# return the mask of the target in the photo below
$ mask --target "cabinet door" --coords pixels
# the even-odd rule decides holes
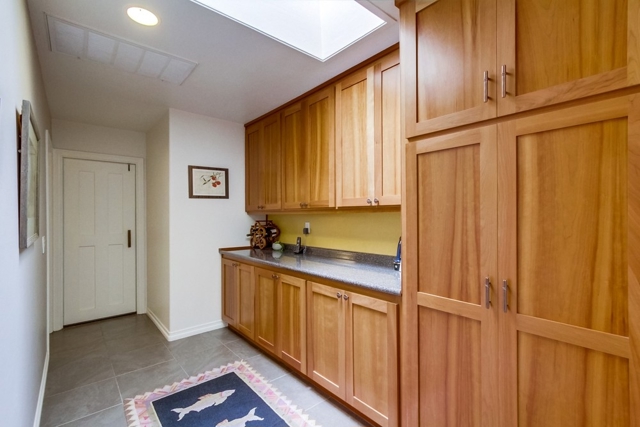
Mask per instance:
[[[278,302],[277,293],[278,275],[271,271],[258,268],[255,268],[254,272],[255,276],[256,308],[255,341],[263,348],[276,356],[279,354],[278,338]]]
[[[246,129],[245,158],[246,175],[245,192],[245,208],[247,212],[260,210],[262,205],[261,194],[262,193],[261,174],[262,163],[261,158],[262,130],[262,123],[256,123]]]
[[[397,51],[385,57],[374,67],[375,86],[375,159],[374,178],[375,182],[374,203],[381,205],[401,205],[402,159],[402,150],[404,146],[404,140],[402,136],[401,105],[401,88],[399,56],[399,52]]]
[[[278,301],[279,327],[280,357],[288,364],[302,373],[306,373],[306,283],[304,279],[294,277],[286,275],[280,275]]]
[[[238,308],[237,281],[237,263],[223,258],[222,263],[222,319],[230,325],[236,327]]]
[[[374,180],[374,118],[373,67],[359,71],[344,79],[336,85],[336,133],[337,137],[336,146],[336,205],[340,207],[345,206],[366,206],[372,204],[374,190],[373,186]]]
[[[499,125],[499,233],[500,284],[506,287],[500,301],[500,383],[502,426],[640,426],[640,382],[638,340],[640,333],[640,141],[640,106],[636,95],[630,108],[626,97],[530,117]]]
[[[439,0],[437,1],[408,1],[401,6],[401,28],[402,64],[406,87],[405,108],[407,138],[443,129],[450,128],[491,118],[496,116],[495,88],[496,30],[496,0]]]
[[[407,154],[407,229],[416,231],[402,237],[406,247],[405,270],[403,280],[404,340],[403,379],[404,425],[419,426],[439,426],[492,427],[497,425],[497,400],[489,397],[495,394],[497,383],[497,295],[496,278],[490,275],[496,273],[496,205],[497,201],[496,140],[496,126],[488,126],[450,135],[422,140],[409,146]]]
[[[506,93],[502,93],[501,85],[498,107],[499,114],[503,115],[589,96],[640,83],[638,56],[638,19],[640,0],[574,0],[554,1],[498,0],[498,63],[498,72],[504,65],[506,72]]]
[[[254,267],[243,264],[239,264],[236,272],[237,276],[238,298],[238,313],[236,326],[239,331],[249,338],[253,340],[255,332],[254,325],[255,303],[255,295],[254,288],[255,288],[253,272]]]
[[[307,120],[308,150],[309,155],[308,160],[309,193],[307,201],[309,207],[335,207],[335,173],[334,169],[335,163],[334,153],[335,145],[335,133],[334,116],[335,104],[334,87],[332,86],[315,93],[307,98]]]
[[[280,123],[279,114],[275,114],[263,121],[263,140],[261,145],[260,158],[260,175],[262,192],[261,196],[262,200],[263,209],[270,210],[277,210],[281,209],[281,158]]]
[[[309,158],[307,150],[306,131],[303,103],[297,103],[285,109],[282,113],[282,161],[283,178],[282,182],[283,192],[283,209],[299,209],[303,208],[308,199],[308,185]]]
[[[348,403],[384,427],[394,427],[398,425],[398,352],[397,305],[392,303],[353,293],[348,293],[348,301],[346,329],[347,333],[346,360],[346,397]]]
[[[313,282],[308,282],[307,291],[308,324],[307,338],[307,352],[308,362],[307,375],[326,389],[340,398],[345,399],[345,304],[342,297],[343,293],[341,290]]]

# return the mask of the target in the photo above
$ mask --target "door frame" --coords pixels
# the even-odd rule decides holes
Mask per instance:
[[[59,149],[53,149],[53,217],[51,234],[53,265],[52,283],[50,291],[51,299],[50,303],[51,323],[54,332],[63,328],[63,298],[64,294],[63,283],[63,238],[64,234],[63,219],[63,171],[64,159],[71,159],[120,163],[128,163],[136,166],[135,188],[136,196],[136,230],[135,234],[136,248],[136,310],[139,315],[147,312],[146,244],[146,206],[144,158],[75,151]]]

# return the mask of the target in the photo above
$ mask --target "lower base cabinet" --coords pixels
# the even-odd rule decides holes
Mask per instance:
[[[398,425],[398,405],[397,304],[313,282],[308,282],[308,375],[323,387],[384,427],[393,427]]]
[[[398,355],[398,304],[255,266],[248,265],[223,258],[223,318],[229,325],[262,348],[309,378],[383,427],[395,427],[399,426]]]

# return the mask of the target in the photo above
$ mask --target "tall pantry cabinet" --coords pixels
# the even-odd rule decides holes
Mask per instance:
[[[406,154],[405,218],[401,363],[402,426],[546,426],[640,426],[640,90],[637,70],[639,1],[579,0],[501,0],[493,1],[441,0],[401,3],[402,63],[408,143]],[[478,42],[495,25],[493,68],[483,64],[487,57],[465,47]],[[418,58],[426,53],[446,52],[451,65],[469,64],[462,73],[447,72]],[[465,81],[465,74],[473,64],[489,68],[486,104],[482,85]],[[445,76],[452,78],[451,90],[421,88],[430,79]],[[507,63],[504,99],[500,70]],[[493,11],[493,20],[487,17],[482,5]],[[513,62],[503,61],[505,51],[510,52]],[[454,15],[465,21],[457,28]],[[441,102],[441,96],[461,97]],[[473,96],[467,103],[465,86]]]

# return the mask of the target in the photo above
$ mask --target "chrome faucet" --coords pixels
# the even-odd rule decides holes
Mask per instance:
[[[306,248],[305,247],[301,245],[301,237],[297,237],[296,244],[296,245],[293,250],[293,253],[296,254],[302,254],[304,253]]]

